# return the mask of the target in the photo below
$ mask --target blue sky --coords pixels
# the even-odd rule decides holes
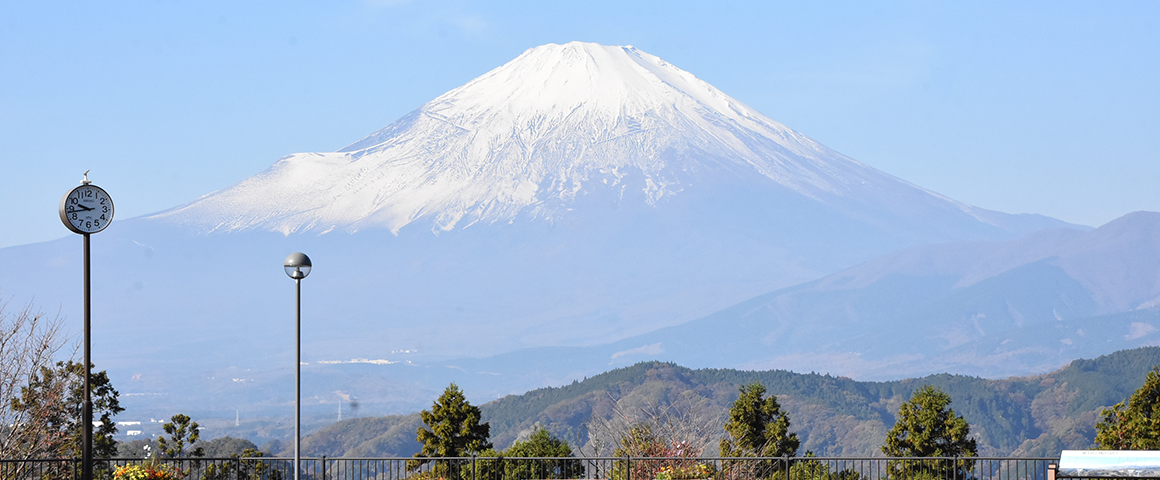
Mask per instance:
[[[324,2],[266,1],[4,2],[0,9],[0,203],[6,207],[0,247],[49,240],[69,235],[56,216],[57,202],[86,171],[116,199],[119,220],[163,210],[240,181],[290,153],[337,150],[534,46],[577,40],[638,47],[694,74],[772,118],[862,162],[957,200],[1010,213],[1039,213],[1093,227],[1135,210],[1160,209],[1160,2],[735,2],[627,1],[543,2],[339,0]]]

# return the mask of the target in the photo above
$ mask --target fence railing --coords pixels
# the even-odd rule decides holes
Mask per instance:
[[[341,458],[314,457],[302,459],[298,475],[304,480],[519,480],[566,479],[648,480],[663,479],[762,480],[1048,480],[1048,464],[1058,463],[1058,458],[1006,458],[1002,457],[918,458],[785,457],[757,458],[698,457],[680,458],[610,457],[491,458],[487,457],[427,458]],[[292,458],[272,457],[236,458],[167,459],[159,461],[185,472],[185,480],[288,480],[294,478],[294,462]],[[80,479],[80,459],[0,460],[0,480]],[[95,461],[93,479],[111,479],[115,467],[141,462],[141,459],[103,459]]]

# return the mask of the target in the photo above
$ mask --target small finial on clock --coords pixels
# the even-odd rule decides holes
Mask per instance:
[[[91,169],[85,171],[83,180],[81,182],[82,185],[88,185],[92,183],[87,177],[87,175]]]

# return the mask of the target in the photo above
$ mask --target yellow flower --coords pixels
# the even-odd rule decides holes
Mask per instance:
[[[165,465],[157,464],[155,461],[149,464],[138,464],[124,465],[116,468],[113,476],[114,480],[180,480],[184,475],[174,467],[170,465]]]

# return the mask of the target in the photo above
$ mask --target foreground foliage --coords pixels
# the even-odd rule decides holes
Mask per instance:
[[[46,369],[52,372],[54,359],[66,341],[59,318],[49,318],[34,311],[31,304],[13,312],[7,303],[0,303],[0,450],[8,459],[24,459],[40,457],[52,450],[63,441],[61,429],[54,420],[60,418],[60,413],[67,401],[69,384],[65,382],[53,382],[50,389],[41,389],[39,398],[34,402],[28,396],[29,384],[44,377]]]
[[[118,467],[113,471],[113,480],[180,480],[187,475],[175,467],[167,464],[161,464],[154,459],[150,462],[131,464]]]
[[[569,445],[540,426],[535,426],[532,433],[525,440],[519,440],[506,450],[487,449],[479,453],[481,459],[476,462],[479,478],[511,480],[528,479],[565,479],[582,477],[585,472],[583,462],[574,459],[573,451]],[[504,458],[557,458],[560,460],[526,461],[511,461]],[[465,478],[472,478],[469,472],[465,472]]]
[[[930,385],[925,385],[915,392],[909,400],[900,406],[895,425],[890,429],[881,450],[887,457],[978,457],[976,441],[970,437],[970,427],[967,421],[950,408],[951,397],[940,389]],[[974,464],[973,460],[960,460],[949,462],[902,461],[891,461],[888,465],[892,478],[951,478],[966,479]]]
[[[1155,366],[1145,377],[1143,385],[1133,393],[1126,403],[1122,401],[1105,410],[1101,414],[1102,419],[1096,426],[1096,444],[1100,449],[1121,450],[1160,450],[1160,366]]]
[[[282,480],[282,473],[274,469],[269,463],[253,459],[265,456],[263,452],[253,449],[246,449],[240,454],[230,454],[230,460],[220,464],[216,463],[207,466],[202,476],[202,480]]]
[[[192,457],[204,457],[204,451],[202,447],[193,447],[200,439],[200,426],[188,416],[180,413],[172,416],[170,422],[163,424],[163,429],[169,436],[168,440],[164,437],[158,437],[156,441],[159,453],[169,458]]]
[[[407,470],[416,471],[429,462],[424,458],[437,457],[460,457],[474,455],[492,447],[489,438],[490,426],[486,423],[480,424],[481,410],[467,401],[464,394],[453,382],[434,403],[430,411],[424,410],[420,414],[425,427],[420,427],[417,431],[417,439],[422,445],[421,451],[413,456],[421,460],[408,461]],[[436,464],[436,468],[445,468],[458,467],[462,462],[452,465],[441,462]],[[445,472],[435,472],[439,475],[445,475]]]
[[[11,410],[27,413],[28,418],[37,418],[42,423],[39,427],[42,436],[24,449],[33,458],[80,458],[82,454],[82,424],[84,396],[84,368],[80,362],[57,362],[54,367],[42,366],[38,372],[30,377],[27,386],[21,388],[21,396],[11,401]],[[118,432],[112,417],[124,410],[119,403],[119,393],[113,387],[105,370],[90,375],[90,385],[92,396],[94,421],[99,423],[94,426],[92,434],[93,458],[113,458],[117,452],[117,443],[113,436]]]
[[[761,383],[755,382],[739,388],[740,396],[730,407],[728,420],[724,427],[727,436],[720,441],[720,454],[726,457],[753,456],[772,457],[795,456],[800,443],[797,434],[789,431],[790,425],[789,416],[782,411],[775,395],[765,396],[766,388]]]

